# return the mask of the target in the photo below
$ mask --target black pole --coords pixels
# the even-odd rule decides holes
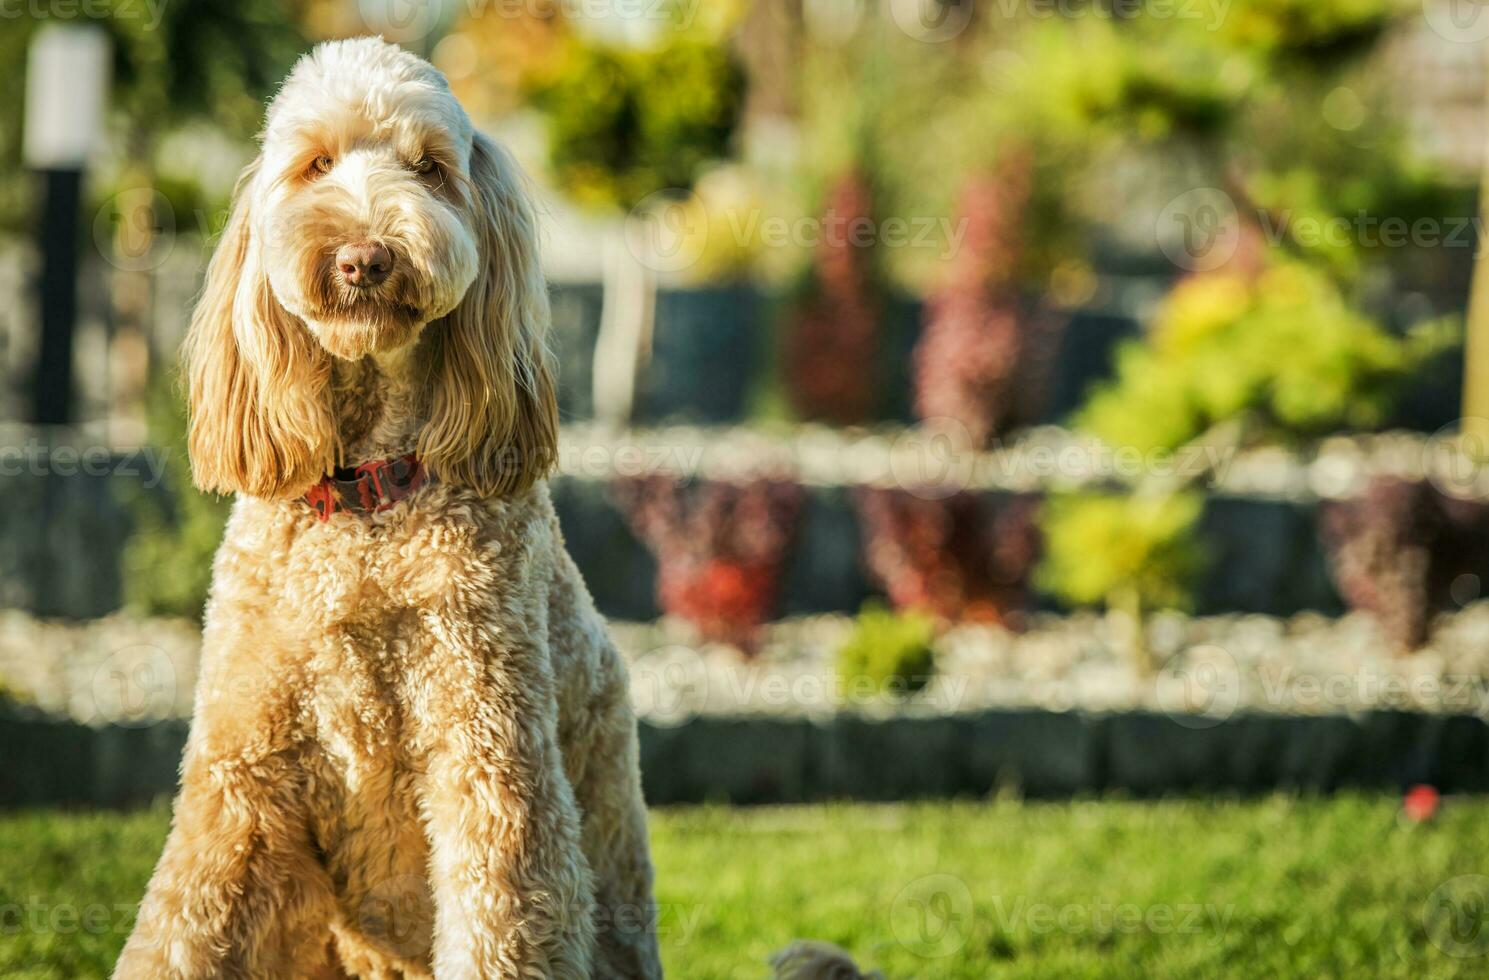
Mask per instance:
[[[44,204],[38,222],[38,240],[42,261],[38,284],[41,329],[32,385],[33,422],[43,425],[63,425],[71,420],[73,384],[72,379],[74,329],[77,309],[78,229],[82,175],[79,169],[47,169],[39,172],[44,184]]]

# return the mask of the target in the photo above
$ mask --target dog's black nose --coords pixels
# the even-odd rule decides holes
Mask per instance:
[[[381,244],[367,241],[344,244],[336,253],[336,262],[345,281],[352,286],[370,288],[383,282],[391,272],[393,261],[391,253]]]

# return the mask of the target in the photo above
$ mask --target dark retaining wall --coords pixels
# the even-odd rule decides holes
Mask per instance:
[[[751,396],[779,382],[775,336],[790,297],[745,284],[658,289],[649,361],[639,380],[634,408],[636,423],[736,424],[743,422]],[[1058,314],[1063,327],[1035,422],[1064,423],[1085,401],[1091,387],[1112,376],[1117,347],[1142,332],[1132,310],[1148,306],[1170,288],[1173,270],[1164,260],[1151,266],[1107,256],[1100,260],[1102,302]],[[566,421],[592,418],[592,366],[603,297],[599,284],[557,283],[551,287],[554,336],[560,363],[560,411]],[[881,422],[912,422],[912,354],[925,317],[921,299],[893,292],[886,299],[874,374],[881,396],[874,417]],[[1445,351],[1406,386],[1385,425],[1432,433],[1459,417],[1463,350]],[[1418,318],[1461,311],[1467,281],[1436,292],[1430,300],[1419,289],[1381,298],[1386,308],[1372,311],[1395,329],[1404,329]]]
[[[877,721],[845,714],[829,721],[699,718],[674,728],[642,725],[642,762],[647,799],[655,805],[718,801],[742,804],[789,803],[839,799],[880,800],[981,796],[1004,788],[1042,799],[1117,792],[1138,797],[1194,793],[1331,792],[1350,788],[1394,792],[1421,781],[1447,792],[1489,792],[1489,722],[1474,716],[1376,712],[1355,716],[1242,715],[1199,729],[1195,719],[1145,713],[1089,714],[1027,710]],[[0,807],[59,805],[117,806],[141,804],[173,792],[187,725],[179,720],[141,729],[92,729],[72,723],[0,717]]]
[[[737,803],[799,802],[834,799],[885,800],[983,795],[1006,787],[1033,798],[1118,793],[1141,797],[1175,793],[1331,792],[1348,788],[1396,791],[1421,781],[1447,792],[1489,792],[1489,724],[1477,717],[1378,712],[1355,716],[1241,715],[1207,728],[1189,727],[1196,721],[1146,713],[1092,714],[1030,711],[990,711],[962,716],[877,721],[846,715],[821,724],[803,721],[696,719],[676,729],[643,728],[643,772],[649,801],[658,804],[719,800]]]
[[[115,456],[109,474],[7,473],[0,476],[0,543],[0,608],[19,608],[43,617],[92,618],[117,610],[122,600],[122,554],[132,523],[123,500],[143,481],[133,456]]]
[[[1316,530],[1317,514],[1314,504],[1214,495],[1207,497],[1200,532],[1211,559],[1204,579],[1195,585],[1196,613],[1240,612],[1287,616],[1307,609],[1337,615],[1344,607],[1328,575],[1326,558]],[[602,612],[615,619],[648,620],[660,615],[653,592],[655,561],[630,532],[623,516],[614,508],[606,484],[560,478],[553,482],[553,495],[569,547]],[[779,611],[783,615],[825,612],[854,612],[877,591],[868,580],[862,561],[861,532],[848,488],[811,486],[781,589]],[[1043,608],[1058,608],[1050,599],[1037,602]]]
[[[0,608],[18,608],[43,616],[82,619],[117,611],[122,601],[122,554],[131,524],[129,509],[120,502],[141,490],[139,477],[128,475],[127,457],[119,457],[122,471],[108,476],[21,475],[0,478],[0,496],[11,504],[0,511]],[[1341,609],[1316,531],[1316,508],[1310,504],[1214,495],[1206,500],[1201,532],[1212,559],[1206,578],[1196,586],[1197,613],[1240,612],[1288,615],[1305,609],[1337,614]],[[551,482],[553,497],[571,551],[603,613],[613,618],[649,620],[660,614],[654,597],[655,561],[634,535],[613,503],[607,483],[559,477]],[[860,528],[848,488],[811,486],[780,593],[780,615],[854,611],[875,592],[862,564]]]

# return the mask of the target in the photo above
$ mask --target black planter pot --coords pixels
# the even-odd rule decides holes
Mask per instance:
[[[633,419],[639,424],[678,423],[723,424],[743,421],[748,390],[758,364],[762,337],[761,298],[755,286],[739,284],[688,289],[658,290],[650,358],[639,381]]]

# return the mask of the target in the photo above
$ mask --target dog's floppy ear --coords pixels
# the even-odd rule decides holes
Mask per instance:
[[[432,471],[442,480],[474,488],[485,496],[518,492],[547,474],[556,458],[558,421],[552,355],[548,349],[549,301],[539,261],[536,218],[520,170],[506,152],[478,133],[472,152],[468,197],[475,211],[481,268],[458,307],[441,322],[431,325],[431,416],[419,439],[419,452]]]
[[[189,450],[195,484],[204,490],[274,498],[299,495],[332,466],[336,455],[336,430],[326,391],[331,369],[329,355],[314,342],[304,324],[280,306],[270,287],[256,235],[261,234],[252,203],[257,160],[240,176],[226,227],[209,265],[202,295],[196,307],[182,352],[189,391]]]

